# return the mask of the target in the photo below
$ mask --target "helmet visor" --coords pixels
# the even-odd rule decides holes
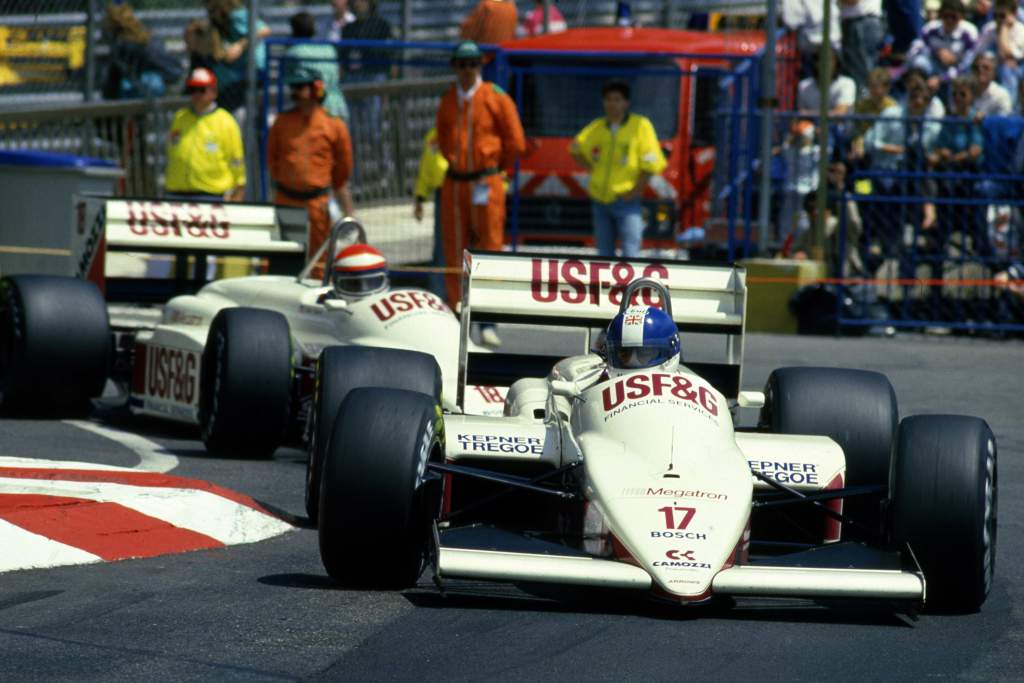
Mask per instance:
[[[389,284],[387,273],[382,271],[371,271],[371,272],[355,274],[351,273],[336,273],[334,280],[335,290],[340,294],[354,295],[358,296],[370,294],[385,290]]]
[[[608,345],[608,362],[613,367],[621,369],[636,369],[652,367],[662,364],[673,356],[678,350],[668,343],[656,344],[649,343],[642,346],[622,346],[611,341]]]

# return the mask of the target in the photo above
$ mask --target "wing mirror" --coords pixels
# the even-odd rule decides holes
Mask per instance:
[[[764,407],[766,401],[765,394],[759,391],[740,391],[738,397],[738,406],[746,408],[760,408]]]
[[[551,390],[554,395],[572,399],[580,395],[580,391],[575,382],[571,381],[553,379],[549,381]]]

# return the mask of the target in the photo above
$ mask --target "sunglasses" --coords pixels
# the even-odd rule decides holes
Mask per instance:
[[[203,86],[205,87],[189,87],[187,90],[189,94],[202,93],[207,92],[211,88]]]
[[[458,60],[454,62],[454,67],[457,69],[461,69],[478,68],[481,66],[481,62],[477,60]]]

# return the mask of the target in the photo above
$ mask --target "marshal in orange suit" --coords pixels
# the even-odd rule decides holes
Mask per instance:
[[[525,137],[515,104],[509,96],[497,86],[481,79],[482,52],[474,42],[466,41],[457,46],[451,59],[456,72],[456,82],[442,97],[436,120],[439,148],[449,165],[442,191],[442,235],[446,265],[450,268],[460,268],[463,249],[500,250],[504,245],[505,189],[501,171],[511,168],[525,150]],[[460,274],[450,273],[445,277],[449,301],[453,307],[460,299]]]

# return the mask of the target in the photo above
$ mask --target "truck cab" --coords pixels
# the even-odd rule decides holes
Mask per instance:
[[[518,225],[517,242],[592,245],[591,208],[586,189],[589,174],[571,158],[568,149],[575,135],[592,120],[603,115],[600,89],[607,80],[622,79],[631,85],[631,111],[651,119],[669,165],[663,174],[653,178],[644,193],[645,247],[671,247],[677,233],[688,227],[703,225],[710,212],[711,183],[716,155],[716,111],[724,106],[720,82],[744,57],[753,57],[765,42],[762,32],[714,33],[652,28],[601,27],[576,29],[503,43],[504,73],[498,73],[518,107],[527,138],[527,150],[519,165],[518,194],[510,192],[508,214]]]

